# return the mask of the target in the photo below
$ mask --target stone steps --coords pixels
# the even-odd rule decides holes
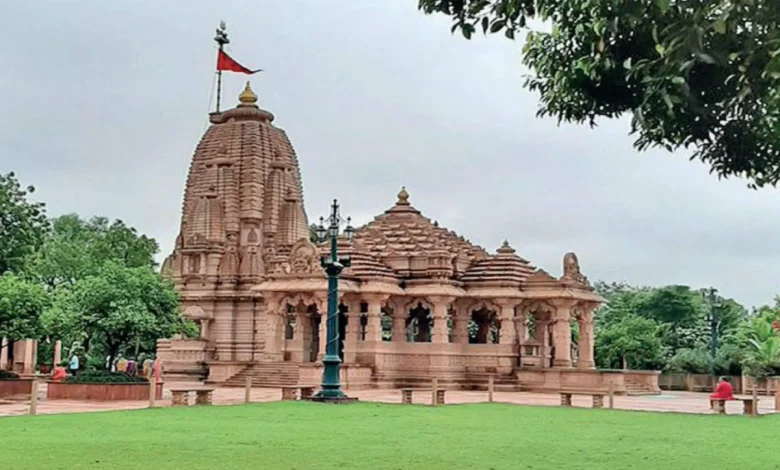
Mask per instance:
[[[644,384],[635,382],[627,378],[624,383],[625,385],[627,395],[647,395],[658,394],[659,392]]]
[[[251,365],[236,374],[220,385],[227,387],[244,387],[246,382],[246,376],[252,376],[253,387],[278,387],[295,385],[299,383],[299,365],[294,363],[274,362],[272,363],[260,363]]]
[[[413,376],[398,374],[388,374],[386,373],[375,376],[374,383],[377,388],[431,388],[433,376]],[[489,374],[469,374],[466,376],[437,376],[438,382],[438,386],[446,389],[459,390],[487,390],[489,378]],[[518,390],[516,378],[513,376],[495,375],[494,378],[494,389],[497,391],[514,391]]]

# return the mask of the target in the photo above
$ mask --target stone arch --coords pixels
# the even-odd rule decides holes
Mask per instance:
[[[498,344],[500,336],[500,322],[498,318],[498,312],[486,307],[482,307],[478,309],[470,311],[468,331],[469,333],[469,343],[476,344]]]

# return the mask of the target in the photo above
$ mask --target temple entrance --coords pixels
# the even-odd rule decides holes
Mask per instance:
[[[500,325],[498,321],[496,313],[486,308],[473,311],[468,325],[469,339],[469,344],[498,344],[500,336]]]
[[[409,342],[432,342],[432,326],[433,320],[430,313],[430,309],[426,308],[419,302],[417,306],[411,309],[406,321],[407,338]]]

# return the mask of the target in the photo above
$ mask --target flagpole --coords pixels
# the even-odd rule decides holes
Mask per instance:
[[[223,52],[224,45],[230,42],[227,35],[225,22],[221,21],[216,31],[216,35],[214,39],[219,46],[218,57],[220,57]],[[218,66],[217,71],[217,87],[216,108],[216,112],[220,112],[221,91],[222,77],[222,71]]]

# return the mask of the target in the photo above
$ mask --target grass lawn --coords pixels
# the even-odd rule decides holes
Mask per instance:
[[[433,407],[371,404],[334,405],[294,402],[277,402],[254,405],[182,408],[23,417],[0,418],[0,467],[11,469],[218,469],[479,469],[694,469],[705,468],[780,469],[780,452],[777,438],[780,427],[780,415],[756,419],[734,416],[688,415],[486,404]]]

